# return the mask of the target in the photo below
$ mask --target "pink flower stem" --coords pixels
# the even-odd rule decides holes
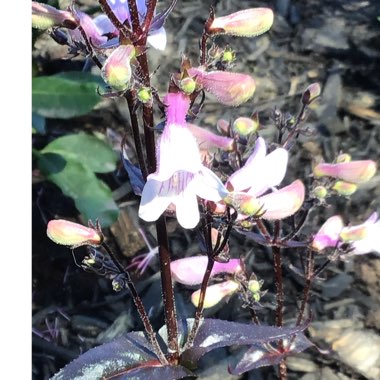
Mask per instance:
[[[158,357],[161,363],[162,364],[167,366],[168,362],[158,343],[155,333],[151,324],[147,313],[145,309],[141,299],[138,294],[135,286],[127,270],[123,266],[116,256],[107,244],[103,241],[102,246],[105,250],[113,262],[120,272],[125,274],[126,282],[132,296],[133,300],[145,329],[149,341],[152,346],[155,353]]]

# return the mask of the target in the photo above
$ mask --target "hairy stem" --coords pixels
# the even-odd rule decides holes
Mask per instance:
[[[126,282],[131,294],[139,315],[142,321],[150,343],[152,346],[154,351],[163,365],[167,365],[168,362],[165,356],[160,347],[158,342],[154,331],[141,299],[138,294],[133,282],[128,271],[124,268],[118,259],[107,244],[103,241],[102,245],[115,265],[119,270],[120,272],[125,274]]]

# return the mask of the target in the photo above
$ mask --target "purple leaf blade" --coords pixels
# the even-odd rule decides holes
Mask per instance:
[[[229,372],[234,375],[240,375],[251,370],[261,367],[279,364],[287,356],[301,352],[314,345],[314,344],[307,339],[303,333],[299,333],[294,341],[289,345],[291,346],[286,348],[282,352],[276,349],[275,347],[254,345],[246,351],[242,358],[234,368],[229,368]]]
[[[304,330],[306,326],[290,327],[282,327],[262,326],[212,319],[205,319],[201,324],[197,335],[191,348],[183,352],[181,359],[182,363],[188,363],[193,367],[203,355],[215,349],[228,346],[237,345],[248,345],[269,343],[281,339],[286,339],[299,334]],[[189,332],[193,320],[189,319],[187,320]]]
[[[134,332],[123,335],[113,341],[91,349],[70,363],[53,376],[51,380],[106,380],[110,379],[115,380],[125,380],[129,379],[138,380],[145,380],[163,378],[179,379],[192,375],[188,370],[180,366],[171,367],[162,365],[152,350],[143,333],[138,332]]]

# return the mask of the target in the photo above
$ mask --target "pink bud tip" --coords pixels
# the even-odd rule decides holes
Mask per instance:
[[[130,86],[130,82],[132,75],[132,71],[130,61],[135,55],[135,48],[131,45],[119,45],[110,55],[105,62],[102,68],[101,73],[102,77],[110,86],[116,90],[121,91],[126,90]]]
[[[340,179],[344,181],[356,184],[366,182],[373,177],[376,172],[376,163],[371,160],[364,160],[362,161],[355,161],[339,163],[335,164],[323,163],[319,164],[314,167],[313,172],[314,176],[318,178],[320,177],[329,176],[335,178]]]
[[[356,192],[356,191],[358,187],[357,185],[352,183],[341,181],[336,181],[332,187],[332,190],[336,191],[339,195],[345,196],[349,196]]]
[[[77,23],[71,13],[67,11],[62,11],[55,8],[49,5],[36,2],[32,1],[32,27],[44,30],[48,29],[55,26],[59,26],[66,27],[72,29],[77,28]]]
[[[229,296],[236,292],[239,288],[239,284],[234,281],[230,280],[228,281],[212,285],[207,287],[204,302],[204,308],[210,308],[214,306],[220,302],[224,297]],[[191,300],[194,306],[197,307],[199,302],[200,294],[200,290],[196,290],[191,296]]]
[[[47,236],[55,243],[67,246],[74,248],[84,245],[98,246],[102,244],[103,240],[103,236],[100,231],[79,224],[64,220],[51,220],[47,226]]]
[[[209,150],[213,148],[217,148],[222,149],[226,151],[232,151],[234,143],[234,139],[227,137],[218,135],[204,128],[195,125],[190,123],[187,123],[188,128],[196,139],[200,149],[203,150]]]
[[[259,125],[258,116],[255,120],[251,118],[245,117],[239,117],[234,121],[233,126],[233,130],[240,135],[244,137],[256,132],[259,127]]]
[[[322,251],[324,249],[328,247],[335,247],[339,239],[339,235],[342,230],[343,226],[343,219],[339,216],[333,216],[326,220],[326,221],[315,236],[311,245],[312,248],[318,251]]]
[[[210,93],[217,97],[218,101],[223,104],[230,106],[238,106],[249,100],[254,94],[256,87],[255,80],[249,75],[238,73],[233,73],[225,71],[213,71],[207,72],[198,68],[190,68],[188,71],[191,76],[196,77],[197,83]]]
[[[197,285],[201,284],[207,267],[208,260],[207,256],[196,256],[176,260],[171,262],[170,266],[172,274],[174,280],[182,284],[189,286]],[[232,274],[240,272],[242,270],[239,259],[232,259],[227,263],[215,262],[211,273],[211,277],[215,276],[221,273],[228,273]]]
[[[320,96],[321,90],[320,86],[318,83],[314,83],[310,85],[309,85],[302,95],[302,99],[301,100],[304,105],[310,105],[314,100]]]
[[[273,11],[268,8],[254,8],[250,9],[244,10],[225,16],[215,18],[209,28],[209,32],[213,34],[225,34],[243,37],[253,37],[264,33],[270,29],[273,23],[274,17]]]

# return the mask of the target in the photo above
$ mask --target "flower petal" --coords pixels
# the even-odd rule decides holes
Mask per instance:
[[[182,227],[188,229],[195,228],[199,221],[200,217],[196,195],[189,189],[185,189],[185,190],[175,197],[173,201],[176,207],[176,216],[179,223]]]
[[[157,220],[164,211],[165,211],[172,201],[172,197],[168,196],[158,196],[159,193],[162,187],[162,183],[153,179],[148,177],[148,180],[144,187],[142,194],[140,205],[138,213],[139,217],[144,220],[149,222]]]
[[[148,44],[149,44],[154,48],[158,50],[162,51],[165,49],[167,42],[167,36],[164,27],[162,27],[157,30],[149,34],[147,40]]]
[[[200,198],[212,201],[217,202],[224,198],[228,194],[227,190],[219,178],[209,169],[203,166],[200,173],[196,175],[190,185],[193,190]]]

